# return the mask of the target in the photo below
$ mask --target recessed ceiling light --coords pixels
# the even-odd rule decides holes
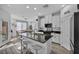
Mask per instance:
[[[37,8],[34,8],[34,10],[37,10]]]
[[[26,6],[26,8],[31,8],[28,6]]]
[[[10,7],[10,4],[8,4],[8,7]]]
[[[65,7],[65,5],[62,5],[62,7]]]

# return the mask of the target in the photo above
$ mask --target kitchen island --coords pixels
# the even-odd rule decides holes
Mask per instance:
[[[50,54],[51,52],[51,45],[52,39],[51,38],[47,40],[40,38],[40,40],[34,39],[29,37],[23,36],[21,37],[23,38],[22,41],[25,46],[26,44],[26,46],[32,53],[37,54]],[[43,34],[42,33],[42,35],[43,35]]]

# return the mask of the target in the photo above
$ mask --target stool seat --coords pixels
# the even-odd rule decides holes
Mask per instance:
[[[39,49],[38,50],[42,48],[41,46],[37,45],[36,45],[31,46],[35,49]]]
[[[22,51],[21,49],[22,53],[26,54],[28,51],[30,47],[30,44],[32,44],[32,42],[24,40],[21,42],[23,42],[22,47]]]
[[[38,45],[32,45],[33,49],[37,52],[35,53],[38,54],[38,49],[39,51],[42,47]]]
[[[32,42],[28,41],[23,41],[24,44],[32,44]]]

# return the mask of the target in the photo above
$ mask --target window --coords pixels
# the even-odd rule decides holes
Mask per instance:
[[[17,21],[16,24],[16,31],[20,31],[28,29],[27,28],[27,22],[21,21]],[[26,36],[26,33],[22,33],[22,35]]]

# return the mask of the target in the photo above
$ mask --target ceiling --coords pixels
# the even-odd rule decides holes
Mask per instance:
[[[50,4],[46,7],[42,7],[45,5],[43,4],[1,4],[0,7],[12,14],[14,14],[20,16],[27,17],[28,18],[40,15],[46,14],[53,13],[61,9],[63,5],[61,4]]]

